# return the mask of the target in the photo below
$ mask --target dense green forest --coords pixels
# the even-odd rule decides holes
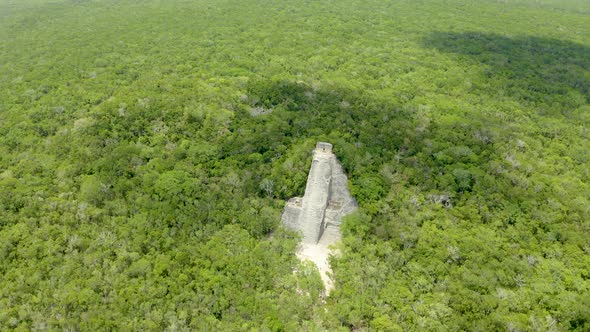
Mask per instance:
[[[590,331],[590,2],[583,0],[285,0],[167,0],[0,0],[0,330],[143,331],[235,330],[286,331]],[[359,212],[345,219],[340,256],[331,258],[335,288],[326,298],[316,266],[298,261],[294,254],[299,238],[278,225],[285,200],[303,194],[313,146],[318,140],[331,142],[348,175],[351,192],[359,202]]]

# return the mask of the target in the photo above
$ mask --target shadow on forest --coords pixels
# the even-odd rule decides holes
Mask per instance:
[[[369,179],[367,174],[376,174],[381,164],[385,161],[392,160],[398,151],[402,150],[409,154],[415,154],[420,148],[415,144],[422,141],[415,138],[417,124],[413,115],[399,106],[375,100],[364,93],[336,86],[314,87],[305,83],[280,80],[258,80],[250,82],[247,91],[248,99],[237,106],[238,112],[222,142],[222,158],[228,158],[245,168],[255,168],[259,170],[269,167],[278,159],[287,158],[294,148],[304,142],[325,140],[334,144],[336,153],[346,170],[353,179],[367,185],[358,194],[362,203],[364,197],[369,200],[378,199],[377,195],[383,192],[383,185],[376,175]],[[276,191],[276,195],[281,198],[289,198],[301,192],[305,185],[305,177],[296,183],[285,185],[288,189]],[[274,180],[278,187],[282,186],[278,177]],[[252,115],[254,110],[260,111],[261,115]],[[307,156],[300,156],[304,161]],[[308,169],[301,169],[306,174]]]
[[[424,38],[423,42],[426,47],[433,47],[444,52],[459,54],[487,65],[485,73],[489,78],[504,78],[509,79],[504,89],[512,96],[535,102],[557,102],[565,106],[578,106],[572,100],[572,90],[578,91],[583,97],[577,96],[578,104],[590,101],[590,77],[588,73],[590,69],[590,47],[572,42],[561,40],[528,36],[519,36],[511,38],[497,34],[470,32],[461,33],[449,32],[435,32]]]
[[[248,88],[248,100],[238,106],[239,110],[221,144],[223,159],[231,159],[241,168],[263,169],[282,156],[290,153],[294,147],[307,140],[326,140],[334,144],[336,153],[348,173],[353,184],[353,193],[360,203],[365,206],[382,198],[389,189],[385,179],[379,174],[385,164],[397,165],[395,172],[411,169],[405,176],[410,184],[420,186],[425,190],[437,190],[452,195],[471,190],[476,178],[467,168],[480,166],[477,155],[493,156],[492,136],[479,120],[473,117],[464,121],[434,124],[424,127],[415,109],[394,102],[377,100],[362,92],[334,86],[315,88],[307,84],[284,81],[251,81]],[[301,182],[294,184],[287,190],[275,193],[281,198],[289,198],[300,192],[305,185],[305,177]],[[450,173],[450,182],[441,182],[439,176]],[[437,161],[432,157],[435,152],[441,152]],[[260,115],[252,116],[252,110],[260,110]]]
[[[406,112],[398,105],[393,105],[373,100],[361,93],[339,87],[313,88],[307,84],[284,81],[262,81],[252,81],[248,88],[248,101],[239,106],[238,114],[229,129],[231,133],[223,144],[225,157],[255,153],[262,155],[266,159],[270,159],[285,146],[289,146],[294,142],[310,138],[325,139],[332,137],[342,138],[346,143],[367,148],[378,146],[382,158],[386,155],[392,157],[391,153],[398,150],[403,144],[405,133],[415,127],[413,115]],[[254,109],[260,110],[263,115],[251,115]]]

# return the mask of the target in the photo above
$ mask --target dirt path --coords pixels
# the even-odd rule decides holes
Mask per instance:
[[[333,272],[332,271],[328,261],[329,256],[332,252],[328,247],[320,244],[308,244],[302,243],[298,249],[297,256],[301,261],[307,260],[311,261],[317,266],[322,280],[324,284],[325,288],[326,296],[332,290],[333,286],[333,282],[329,275]]]

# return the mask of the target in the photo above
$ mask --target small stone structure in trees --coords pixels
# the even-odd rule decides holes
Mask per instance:
[[[328,292],[331,287],[331,282],[327,274],[329,267],[327,260],[330,251],[329,247],[340,240],[340,223],[343,216],[356,210],[357,204],[347,188],[347,178],[340,164],[332,151],[332,143],[318,142],[313,152],[313,158],[303,198],[296,197],[289,200],[286,205],[282,217],[282,221],[285,226],[301,233],[302,241],[298,250],[298,256],[302,259],[308,259],[316,263]]]

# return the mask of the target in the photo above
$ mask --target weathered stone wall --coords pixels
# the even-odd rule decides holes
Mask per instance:
[[[284,211],[282,215],[282,223],[288,228],[295,230],[299,230],[299,217],[301,212],[302,202],[302,198],[294,197],[289,200],[285,206]]]
[[[288,201],[282,216],[282,222],[285,226],[302,234],[302,241],[298,251],[298,256],[302,259],[312,260],[319,268],[327,290],[332,286],[327,274],[329,267],[327,260],[329,253],[329,246],[341,240],[340,229],[341,218],[355,210],[357,206],[356,202],[349,193],[347,186],[347,178],[340,164],[332,151],[332,144],[319,142],[313,152],[313,158],[303,198],[293,198]]]
[[[339,228],[340,219],[343,214],[351,211],[356,205],[346,188],[347,179],[340,165],[332,151],[332,145],[324,142],[319,142],[313,152],[313,158],[306,186],[304,198],[293,198],[288,201],[283,214],[282,219],[284,225],[302,233],[304,243],[315,244],[320,241],[324,232],[328,228]]]
[[[318,242],[322,233],[323,223],[326,208],[328,204],[330,184],[332,173],[332,164],[330,158],[331,154],[331,149],[327,153],[325,147],[319,149],[317,147],[314,151],[313,159],[306,186],[305,194],[303,198],[302,209],[299,218],[299,229],[303,235],[303,242],[313,244]]]

